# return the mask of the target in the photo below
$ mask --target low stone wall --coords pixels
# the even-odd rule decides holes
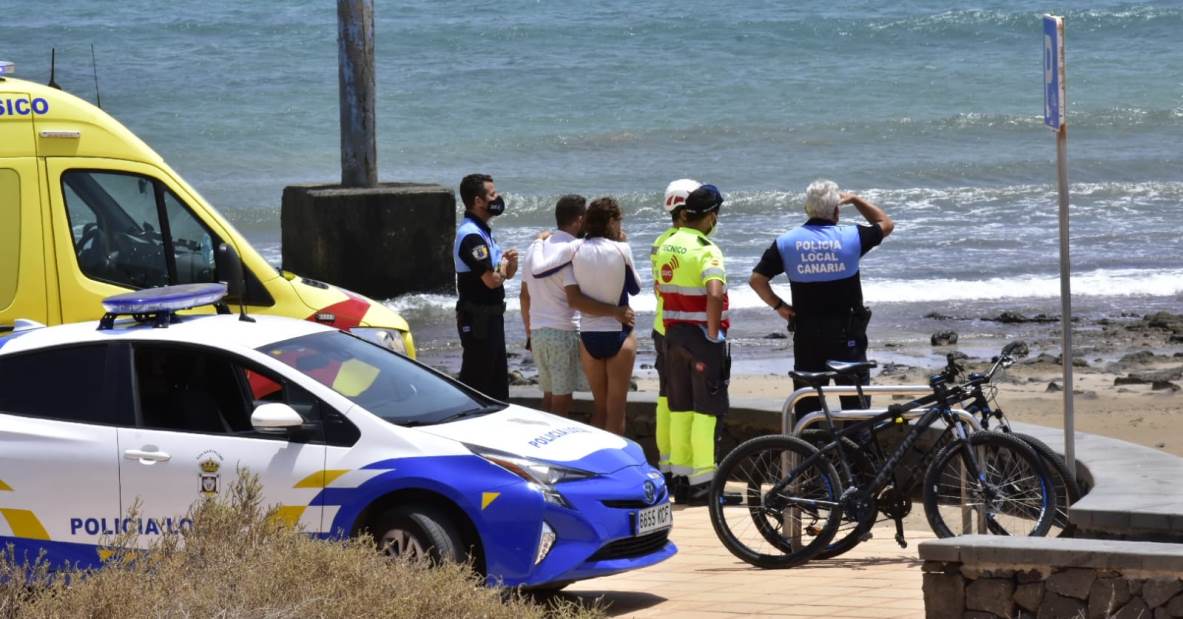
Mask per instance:
[[[923,587],[927,618],[1001,618],[1158,619],[1183,616],[1183,546],[1162,543],[1048,538],[1019,538],[988,536],[967,536],[920,543],[919,550],[923,565]]]

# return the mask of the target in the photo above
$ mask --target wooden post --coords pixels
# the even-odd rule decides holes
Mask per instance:
[[[375,103],[373,0],[338,0],[339,79],[342,187],[377,187]]]

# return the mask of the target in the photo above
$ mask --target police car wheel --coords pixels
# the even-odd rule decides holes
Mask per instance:
[[[398,507],[387,511],[378,519],[373,529],[374,537],[382,552],[390,556],[418,560],[427,560],[434,563],[464,561],[461,539],[456,529],[444,514],[430,507]]]

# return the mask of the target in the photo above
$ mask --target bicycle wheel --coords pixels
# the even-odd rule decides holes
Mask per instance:
[[[749,564],[763,568],[787,568],[802,564],[824,550],[837,531],[841,518],[840,496],[842,489],[836,473],[826,458],[816,458],[805,466],[800,465],[818,450],[797,438],[781,435],[756,437],[745,442],[730,453],[718,467],[711,489],[709,511],[714,530],[723,544],[733,555]],[[779,492],[771,492],[778,485],[784,488]]]
[[[934,532],[941,538],[973,533],[1008,535],[1043,536],[1050,530],[1055,514],[1055,489],[1049,472],[1043,461],[1026,443],[1012,436],[995,432],[984,431],[972,434],[967,440],[956,440],[944,448],[937,456],[926,472],[923,499],[927,518]],[[968,449],[973,451],[978,467],[977,475],[971,472]]]
[[[1053,451],[1047,444],[1032,436],[1020,433],[1010,432],[1011,436],[1018,438],[1028,444],[1044,462],[1047,466],[1056,491],[1056,511],[1053,523],[1052,533],[1059,537],[1073,537],[1076,528],[1068,519],[1068,507],[1080,499],[1083,493],[1074,475],[1070,473],[1063,457]]]
[[[863,541],[874,524],[878,512],[872,507],[860,514],[851,514],[844,510],[839,526],[834,538],[814,559],[827,559],[839,556],[853,548]],[[877,469],[863,447],[849,438],[843,437],[842,442],[854,480],[844,478],[836,449],[825,455],[839,475],[844,488],[855,485],[864,490],[877,473]],[[810,429],[802,432],[799,437],[819,449],[832,442],[832,434],[826,429]],[[784,542],[783,538],[773,532],[768,541],[775,544]]]

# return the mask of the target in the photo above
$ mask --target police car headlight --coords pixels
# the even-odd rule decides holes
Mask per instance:
[[[406,355],[406,347],[402,332],[394,329],[366,327],[353,327],[349,332],[366,340],[379,345],[401,355]]]
[[[514,474],[528,482],[542,493],[548,502],[567,507],[571,507],[554,486],[560,483],[595,477],[594,473],[488,449],[472,446],[468,446],[474,454]]]

